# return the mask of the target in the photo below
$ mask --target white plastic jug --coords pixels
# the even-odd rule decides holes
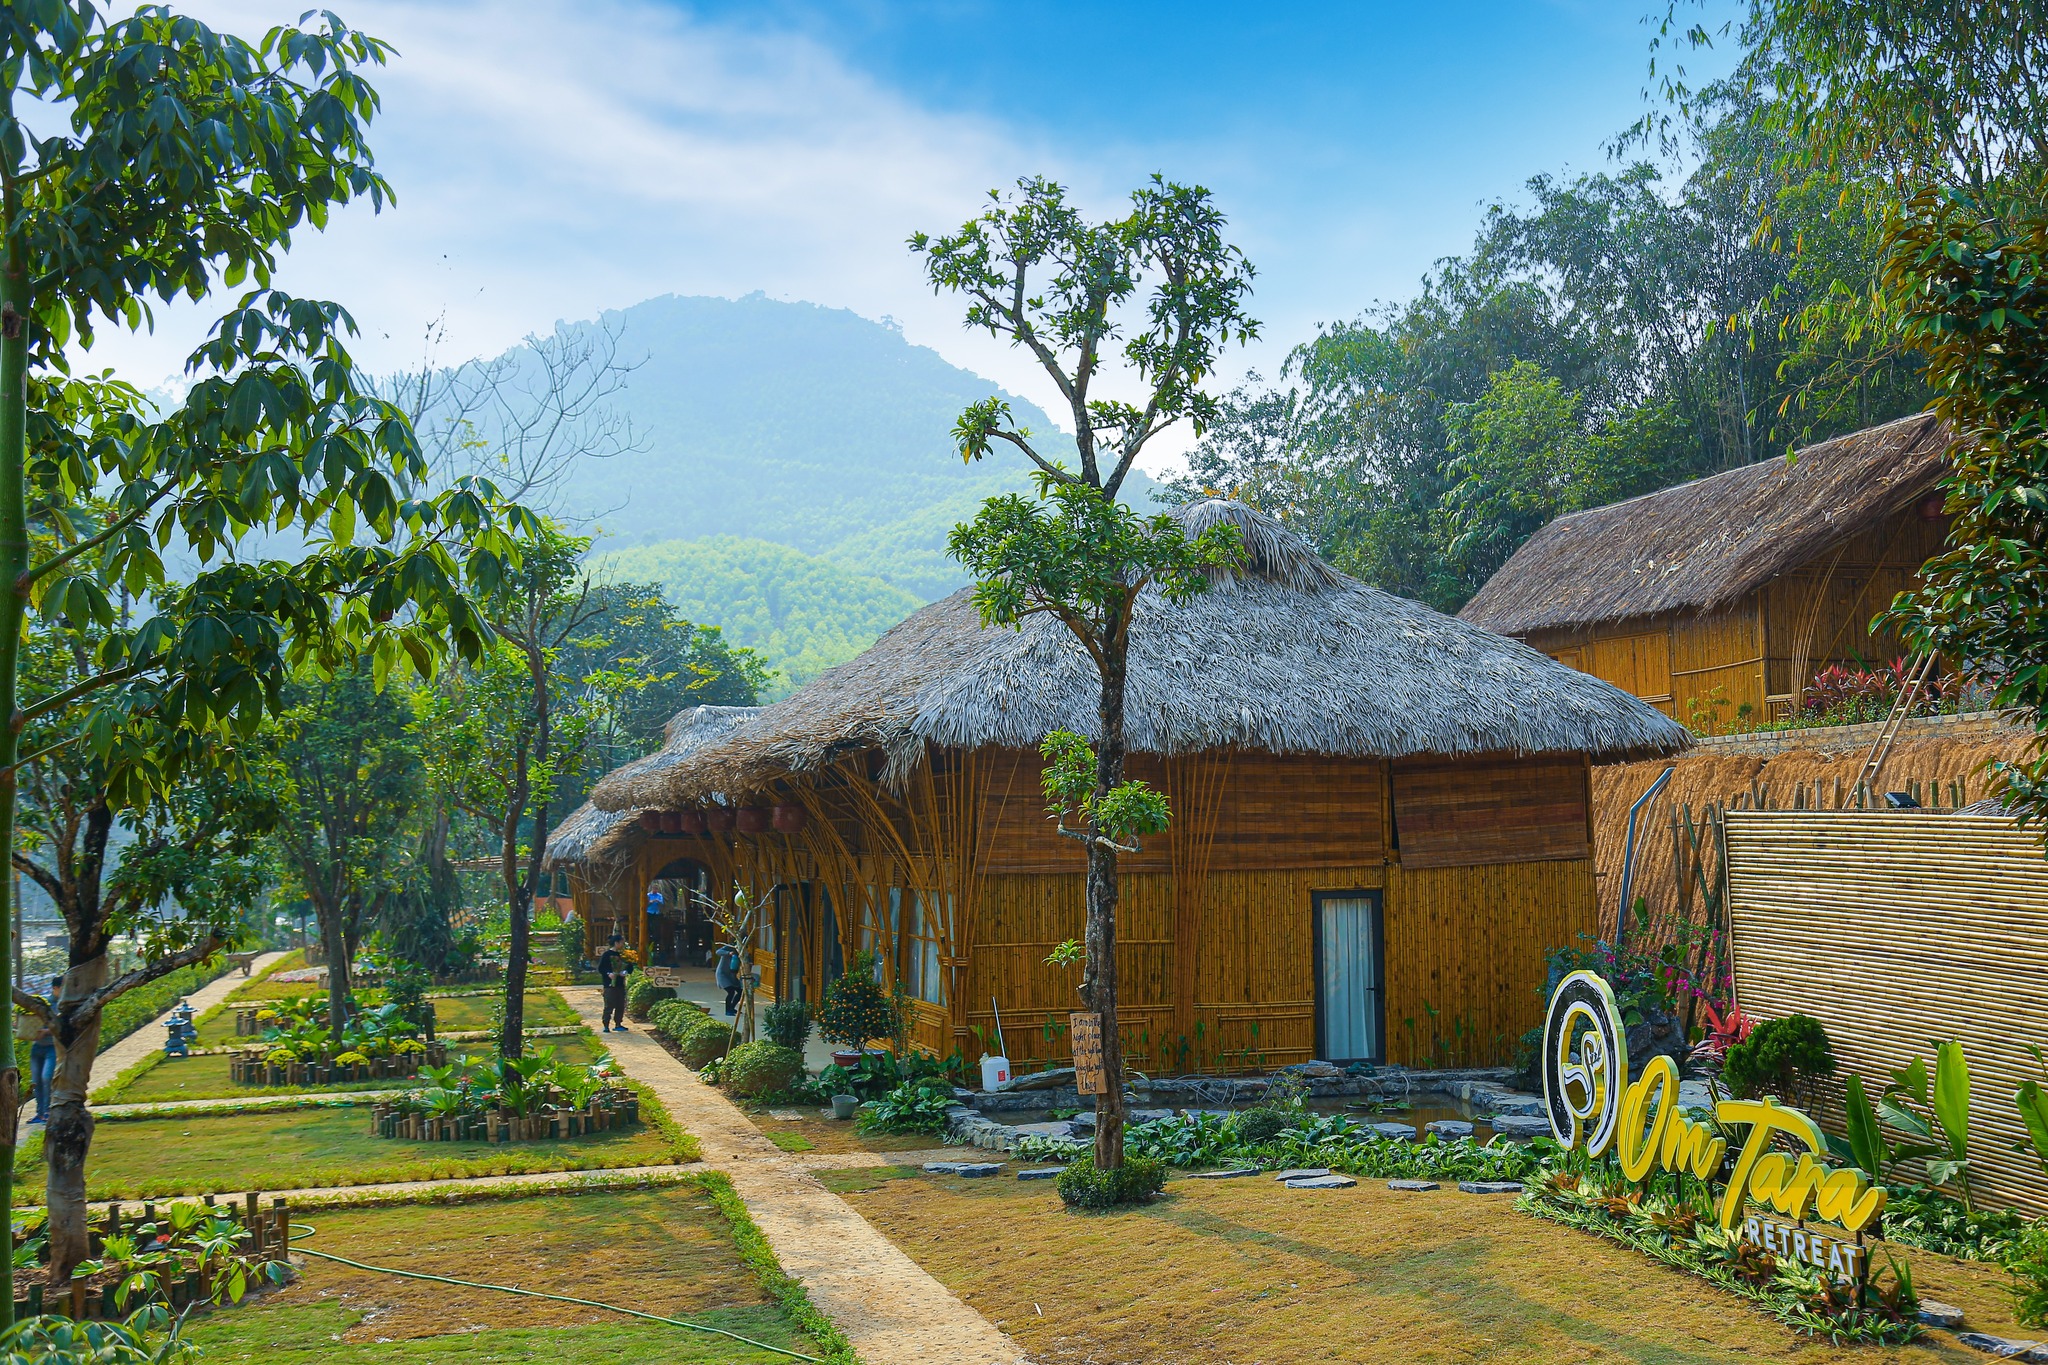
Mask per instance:
[[[1008,1057],[983,1055],[980,1062],[982,1073],[983,1090],[992,1091],[1010,1079],[1010,1065]]]

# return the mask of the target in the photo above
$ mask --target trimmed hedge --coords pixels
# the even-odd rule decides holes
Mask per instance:
[[[628,983],[626,1009],[627,1017],[637,1022],[643,1022],[649,1020],[651,1008],[657,1003],[675,999],[674,988],[657,986],[651,983],[643,973],[634,973]]]
[[[742,1099],[777,1094],[787,1090],[803,1076],[802,1055],[795,1050],[766,1040],[756,1040],[732,1049],[720,1070],[720,1083],[731,1095]]]
[[[1163,1190],[1166,1174],[1165,1164],[1158,1160],[1126,1154],[1122,1167],[1109,1171],[1097,1170],[1090,1155],[1079,1156],[1061,1172],[1056,1181],[1056,1189],[1063,1202],[1070,1208],[1099,1209],[1146,1202]]]
[[[710,1017],[708,1011],[695,1002],[673,999],[654,1003],[649,1012],[649,1021],[654,1030],[677,1042],[696,1022]]]
[[[675,1040],[683,1062],[700,1070],[711,1062],[726,1055],[732,1036],[732,1026],[706,1016],[688,1028],[684,1034]]]

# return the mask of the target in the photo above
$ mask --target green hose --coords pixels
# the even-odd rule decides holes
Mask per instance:
[[[677,1319],[671,1319],[615,1305],[574,1297],[372,1265],[302,1246],[295,1240],[292,1248],[305,1254],[367,1271],[424,1281],[489,1290],[595,1308],[695,1331],[723,1336],[748,1345],[798,1360],[816,1362],[819,1358],[746,1337],[727,1330]],[[289,1225],[297,1239],[316,1235],[317,1229],[312,1225],[294,1222]]]

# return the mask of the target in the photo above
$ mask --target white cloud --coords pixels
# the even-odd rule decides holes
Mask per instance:
[[[911,231],[957,225],[988,190],[1025,170],[1072,175],[1050,151],[972,118],[932,116],[850,68],[806,36],[704,25],[666,8],[624,0],[568,5],[535,0],[427,4],[354,0],[340,9],[348,22],[393,43],[401,55],[371,78],[384,98],[371,140],[399,202],[379,215],[358,206],[295,244],[279,282],[288,289],[342,301],[364,329],[358,358],[379,369],[416,362],[429,323],[446,314],[445,358],[497,352],[528,333],[666,292],[736,295],[755,290],[899,318],[910,338],[1044,402],[1052,393],[1012,351],[961,331],[957,301],[933,298],[903,242]],[[155,336],[104,336],[94,355],[147,383],[172,372],[217,306],[165,310]],[[224,0],[191,6],[207,22],[252,38],[266,25],[295,17],[301,5]]]

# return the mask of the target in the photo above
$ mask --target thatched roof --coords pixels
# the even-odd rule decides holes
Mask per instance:
[[[1512,635],[1727,605],[1929,494],[1944,473],[1947,432],[1932,415],[1922,414],[1831,440],[1800,451],[1793,460],[1771,459],[1616,504],[1558,518],[1526,542],[1459,613],[1462,619]]]
[[[1176,606],[1152,590],[1141,596],[1134,620],[1127,701],[1127,738],[1134,752],[1168,755],[1222,748],[1366,756],[1586,753],[1602,758],[1673,752],[1690,743],[1686,730],[1632,696],[1508,639],[1351,580],[1322,562],[1299,536],[1240,503],[1210,499],[1178,513],[1192,534],[1223,520],[1237,525],[1247,542],[1247,563],[1188,604]],[[983,628],[968,589],[914,613],[857,658],[826,673],[692,759],[657,771],[618,772],[598,784],[592,800],[604,809],[703,804],[719,793],[755,796],[789,774],[815,771],[850,753],[881,750],[886,781],[901,781],[932,746],[1034,748],[1050,729],[1096,732],[1097,676],[1092,662],[1061,624],[1048,617],[1028,618],[1021,629]]]
[[[557,825],[548,838],[544,865],[549,868],[622,860],[638,842],[633,836],[639,806],[601,808],[588,801]],[[654,753],[628,763],[607,776],[606,782],[656,776],[669,771],[709,744],[728,735],[760,711],[760,707],[700,706],[684,709],[664,724],[664,745]]]

